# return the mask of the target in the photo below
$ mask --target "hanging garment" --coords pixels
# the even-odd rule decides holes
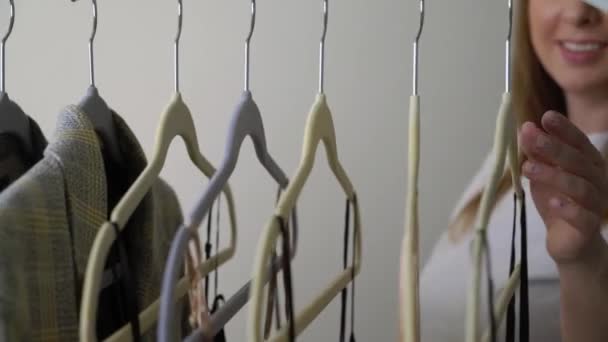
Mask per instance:
[[[471,244],[475,231],[471,229],[469,233],[457,242],[452,242],[447,231],[441,236],[421,274],[421,342],[461,342],[464,336],[466,297],[472,271],[470,266]],[[530,341],[561,341],[560,330],[560,290],[558,269],[546,248],[546,227],[536,208],[533,200],[529,197],[526,202],[528,239],[529,289],[529,322]],[[487,239],[490,247],[493,277],[495,284],[494,298],[498,297],[508,278],[511,251],[513,208],[513,194],[509,192],[504,196],[498,199],[489,223]],[[485,184],[490,172],[492,159],[488,157],[467,188],[452,214],[458,213]],[[592,144],[606,156],[608,151],[608,132],[588,135]],[[486,287],[482,286],[480,317],[487,317]],[[525,193],[530,194],[529,180],[522,178]],[[504,339],[505,321],[498,331],[499,341]],[[516,250],[521,250],[519,235],[516,240]],[[608,240],[608,230],[604,229],[601,234]],[[479,330],[487,332],[487,326],[482,325]],[[479,322],[487,323],[485,319]],[[485,279],[485,270],[482,275]]]
[[[100,144],[87,115],[74,106],[69,106],[59,116],[55,138],[45,151],[44,158],[2,193],[0,199],[0,341],[76,341],[78,337],[78,320],[79,294],[88,256],[97,230],[106,219],[112,203],[131,183],[146,165],[145,157],[133,134],[121,118],[114,113],[114,119],[120,133],[120,147],[129,159],[126,169],[111,169],[106,176]],[[181,211],[174,193],[164,182],[159,181],[138,208],[125,232],[129,261],[136,266],[131,268],[137,285],[136,291],[139,306],[147,306],[159,296],[161,275],[172,237],[182,220]],[[113,313],[100,312],[100,320],[111,319]],[[104,297],[101,302],[113,302],[117,299]],[[102,336],[110,331],[99,331]]]
[[[32,144],[33,154],[29,155],[25,152],[25,148],[17,138],[10,133],[0,133],[0,192],[10,185],[43,157],[43,152],[47,145],[47,141],[38,125],[35,121],[28,117],[30,131],[30,135],[32,139]],[[3,101],[11,101],[4,106],[8,106],[22,112],[18,105],[4,96]],[[0,108],[0,116],[5,114]]]

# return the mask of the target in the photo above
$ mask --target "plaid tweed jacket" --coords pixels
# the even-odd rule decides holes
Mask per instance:
[[[98,229],[107,220],[114,196],[119,198],[146,165],[144,154],[131,131],[118,115],[113,115],[118,131],[121,149],[128,162],[127,169],[104,171],[104,162],[99,141],[87,116],[75,106],[68,106],[59,117],[55,137],[45,151],[44,158],[0,194],[0,341],[78,341],[79,297],[88,256]],[[141,310],[159,297],[162,273],[172,238],[182,219],[180,206],[172,189],[164,182],[158,181],[131,218],[124,234],[134,279],[137,283],[137,298]],[[153,329],[146,339],[153,340]]]

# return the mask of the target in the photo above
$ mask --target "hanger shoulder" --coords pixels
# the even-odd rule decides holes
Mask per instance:
[[[238,122],[235,126],[242,134],[250,136],[253,142],[257,157],[260,162],[274,179],[278,183],[283,187],[287,185],[288,180],[285,174],[270,154],[268,148],[264,126],[260,111],[250,92],[246,91],[243,95],[235,116]]]
[[[294,175],[290,184],[282,196],[277,207],[277,215],[287,218],[295,205],[298,197],[313,168],[318,147],[321,141],[324,144],[328,163],[333,173],[348,197],[352,198],[355,192],[354,188],[347,174],[339,161],[335,131],[330,109],[328,107],[325,95],[319,93],[311,110],[306,123],[300,164]]]
[[[319,96],[318,121],[316,124],[318,126],[317,131],[322,132],[322,140],[326,150],[326,154],[329,165],[344,191],[350,199],[354,194],[355,190],[349,178],[343,168],[339,160],[337,145],[337,140],[332,116],[324,94]]]
[[[284,187],[288,184],[288,180],[284,173],[268,153],[263,124],[259,110],[252,97],[250,92],[245,91],[233,113],[232,118],[228,132],[224,155],[221,165],[218,170],[211,179],[206,191],[191,212],[187,226],[191,227],[200,225],[214,200],[215,200],[227,183],[235,168],[238,161],[241,147],[246,137],[251,137],[260,163],[266,168],[275,181]]]
[[[28,155],[33,154],[35,149],[31,133],[29,118],[18,105],[9,98],[8,94],[4,93],[0,93],[0,133],[8,133],[16,136],[22,144]]]
[[[201,154],[195,128],[190,111],[183,101],[179,94],[175,94],[173,98],[162,114],[157,129],[154,149],[151,159],[147,166],[112,211],[111,220],[117,223],[121,228],[125,226],[128,220],[141,201],[151,188],[158,177],[165,163],[170,146],[174,139],[179,136],[184,140],[190,158],[200,171],[208,177],[212,176],[215,170],[205,157]]]

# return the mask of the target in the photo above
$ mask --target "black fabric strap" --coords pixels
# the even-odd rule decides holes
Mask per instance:
[[[221,203],[221,199],[218,199],[216,214],[216,232],[215,251],[215,255],[219,255],[220,235],[220,228],[221,230],[220,221]],[[214,298],[218,298],[220,296],[218,288],[219,288],[219,259],[216,259],[215,269],[214,276]]]
[[[211,240],[212,229],[213,213],[213,207],[214,203],[212,202],[208,213],[207,222],[207,241],[204,247],[205,255],[205,259],[208,260],[211,258],[212,247]],[[205,296],[205,302],[209,304],[209,288],[210,278],[208,273],[205,277],[205,290],[204,288]]]
[[[515,327],[516,305],[515,307],[516,299],[516,293],[514,293],[509,302],[506,321],[506,342],[515,342]],[[509,276],[510,278],[513,274],[515,266],[515,256],[516,252],[515,245],[516,233],[517,211],[517,196],[515,193],[514,196],[513,217],[511,247],[511,252],[509,268]]]
[[[348,240],[350,221],[350,202],[347,198],[346,205],[344,221],[345,222],[344,231],[343,264],[343,269],[347,269],[348,257]],[[345,287],[341,293],[341,307],[340,330],[340,334],[339,341],[344,342],[346,335],[346,314],[348,294],[348,287]]]
[[[280,229],[282,236],[282,257],[281,259],[283,263],[283,277],[285,289],[286,309],[287,322],[289,326],[288,330],[289,342],[293,342],[296,340],[295,329],[295,321],[293,298],[293,292],[291,268],[290,235],[288,225],[283,218],[279,217],[280,225]]]
[[[529,342],[529,295],[528,272],[528,262],[527,239],[527,225],[526,202],[525,194],[522,194],[521,208],[520,212],[521,238],[521,273],[520,296],[520,342]]]
[[[529,295],[528,272],[527,230],[526,198],[525,193],[522,193],[522,198],[520,202],[520,214],[519,218],[520,223],[521,255],[521,272],[519,292],[519,299],[520,303],[519,312],[519,342],[529,342]],[[507,315],[507,319],[506,342],[515,342],[516,329],[515,325],[516,317],[516,297],[515,295],[510,299]],[[517,199],[515,196],[515,205],[513,221],[514,223],[514,229],[512,237],[512,244],[510,266],[510,276],[512,276],[515,265],[515,223],[517,220]]]
[[[356,242],[356,228],[354,228],[352,238],[352,253],[351,276],[352,280],[351,303],[351,332],[349,340],[351,342],[356,342],[354,330],[355,322],[355,290],[356,286],[355,267]],[[357,197],[355,194],[352,201],[353,206],[357,201]],[[346,235],[346,240],[348,240],[348,233],[344,235]],[[350,226],[350,223],[348,221],[347,226]],[[347,243],[344,244],[347,245]]]
[[[216,312],[219,308],[221,304],[226,303],[223,295],[219,293],[219,261],[217,258],[216,261],[214,275],[214,300],[211,312],[212,314]],[[221,224],[220,216],[221,210],[221,198],[218,198],[217,202],[216,211],[216,222],[215,255],[219,255],[220,236]],[[214,337],[213,342],[226,342],[226,335],[223,327]],[[211,232],[211,228],[208,223],[208,241],[210,241]],[[209,221],[212,221],[212,214],[213,208],[211,206],[209,216]],[[211,251],[212,246],[208,247]]]
[[[270,278],[267,298],[266,313],[266,317],[264,327],[264,336],[263,334],[265,340],[270,337],[270,333],[272,329],[272,323],[273,313],[275,309],[276,300],[277,298],[276,294],[277,290],[277,276],[278,270],[275,262],[277,258],[276,252],[273,252],[272,256],[271,269],[271,273]]]
[[[352,275],[351,273],[352,280],[351,303],[351,330],[349,340],[351,342],[355,342],[354,326],[355,322],[355,269],[354,264],[356,249],[355,251],[356,232],[353,232],[352,265]],[[346,204],[345,215],[344,238],[343,261],[343,268],[348,269],[348,263],[350,227],[350,216],[351,200],[347,199]],[[346,315],[348,296],[348,286],[342,290],[341,297],[341,307],[340,330],[340,337],[339,341],[344,342],[346,337]],[[355,204],[356,197],[351,201]]]
[[[141,341],[141,332],[139,322],[139,308],[136,296],[136,288],[135,281],[130,270],[130,267],[128,257],[124,240],[117,223],[111,222],[116,234],[116,242],[118,246],[120,260],[120,264],[122,268],[122,278],[121,285],[123,296],[121,299],[124,304],[124,307],[129,321],[131,325],[132,338],[134,342],[138,342]]]
[[[496,336],[496,318],[494,314],[494,283],[492,273],[491,253],[489,245],[487,238],[487,232],[483,232],[483,237],[486,259],[487,286],[488,296],[488,312],[490,327],[490,341],[495,342],[497,341]]]

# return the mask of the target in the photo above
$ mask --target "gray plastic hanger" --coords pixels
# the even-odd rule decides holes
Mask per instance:
[[[96,0],[92,0],[93,14],[93,23],[92,32],[88,42],[89,58],[90,84],[85,95],[81,100],[78,105],[87,115],[101,141],[106,156],[115,164],[121,163],[123,160],[118,143],[118,137],[111,110],[99,93],[95,83],[94,54],[93,46],[97,30],[97,21],[98,13]],[[78,0],[70,0],[75,3]]]
[[[193,208],[185,225],[193,229],[199,226],[207,213],[213,202],[217,197],[233,172],[236,166],[239,157],[240,149],[246,137],[251,137],[259,161],[278,184],[283,188],[287,186],[288,180],[285,174],[268,152],[263,122],[259,109],[252,96],[249,86],[250,62],[250,42],[255,28],[256,8],[256,0],[251,0],[251,20],[250,31],[245,44],[246,51],[245,68],[245,88],[240,100],[233,113],[229,129],[224,158],[217,172],[211,180],[206,191]]]
[[[178,276],[183,267],[183,258],[187,250],[188,243],[195,235],[195,231],[209,211],[212,204],[226,185],[236,166],[242,144],[247,137],[251,138],[259,161],[282,189],[288,185],[288,178],[268,152],[263,123],[260,111],[251,94],[249,85],[250,63],[250,42],[255,28],[256,8],[256,0],[251,0],[251,21],[250,30],[245,42],[245,80],[244,91],[231,119],[225,151],[225,155],[218,170],[211,179],[207,189],[197,202],[173,240],[163,277],[160,312],[157,337],[159,341],[172,341],[175,321],[176,305],[174,298]],[[204,269],[202,273],[209,272]]]
[[[604,11],[608,12],[608,0],[586,0],[584,1],[595,7],[603,11]]]
[[[14,135],[19,139],[28,155],[34,155],[34,145],[31,133],[29,118],[18,105],[10,100],[5,87],[6,63],[5,44],[12,32],[15,18],[15,8],[13,0],[9,0],[10,8],[10,18],[8,30],[0,42],[0,133],[8,133]]]

